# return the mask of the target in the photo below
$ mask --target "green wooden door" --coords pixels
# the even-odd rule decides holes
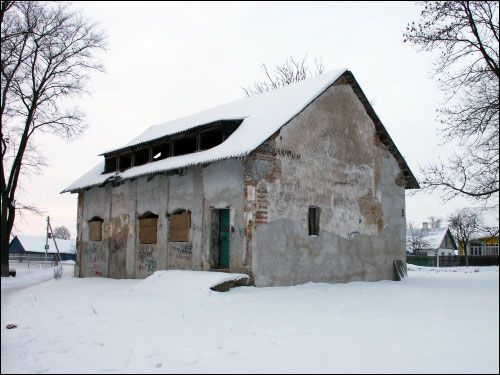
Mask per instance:
[[[219,264],[219,268],[229,268],[229,238],[230,234],[229,213],[229,209],[220,209],[219,212],[219,258],[218,260]]]

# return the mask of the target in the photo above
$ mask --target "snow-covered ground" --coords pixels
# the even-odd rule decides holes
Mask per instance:
[[[74,279],[67,265],[62,279],[56,280],[31,273],[40,282],[32,287],[25,283],[31,277],[18,273],[18,278],[2,278],[1,339],[1,373],[142,373],[245,372],[412,373],[499,373],[499,267],[427,268],[409,265],[409,277],[402,281],[358,282],[343,284],[308,284],[292,287],[266,288],[242,287],[223,293],[211,291],[210,286],[231,276],[219,273],[182,271],[161,271],[144,280],[117,280],[98,278]],[[18,328],[9,330],[5,328],[10,322]]]
[[[54,278],[54,269],[51,262],[10,262],[10,269],[16,269],[16,277],[3,278],[1,279],[2,301],[6,295],[18,290],[50,280]],[[75,262],[70,260],[70,261],[59,262],[63,267],[63,272],[70,274],[72,273]]]

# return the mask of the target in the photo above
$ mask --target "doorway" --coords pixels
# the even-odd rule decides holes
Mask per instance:
[[[211,258],[212,268],[217,269],[229,269],[230,263],[230,233],[231,229],[230,224],[230,209],[212,209],[211,216]]]

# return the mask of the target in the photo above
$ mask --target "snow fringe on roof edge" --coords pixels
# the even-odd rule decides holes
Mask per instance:
[[[233,102],[162,124],[156,125],[151,127],[126,145],[115,150],[151,141],[166,136],[189,130],[198,126],[225,119],[244,119],[236,131],[221,144],[211,149],[190,154],[172,157],[128,169],[122,172],[103,174],[104,162],[100,163],[63,190],[61,193],[75,191],[104,183],[110,178],[118,178],[124,180],[138,177],[225,159],[243,157],[255,149],[299,113],[336,81],[348,69],[339,69],[267,92]]]

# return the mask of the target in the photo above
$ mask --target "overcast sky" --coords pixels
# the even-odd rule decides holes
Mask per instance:
[[[345,67],[352,71],[396,145],[418,179],[421,167],[449,153],[453,147],[443,145],[438,135],[439,124],[436,120],[436,111],[444,98],[430,72],[436,55],[417,51],[415,47],[402,42],[407,22],[418,20],[419,10],[415,3],[405,2],[318,2],[241,3],[77,2],[72,6],[97,23],[108,37],[109,50],[100,56],[106,67],[107,74],[95,74],[90,84],[92,95],[78,100],[78,104],[87,114],[88,129],[83,136],[71,142],[45,135],[39,136],[36,140],[49,163],[43,174],[24,181],[18,199],[37,206],[46,212],[43,217],[27,214],[17,220],[14,233],[45,235],[45,216],[50,215],[53,226],[65,225],[76,239],[76,194],[58,193],[102,160],[101,152],[127,144],[149,126],[194,113],[245,97],[242,89],[263,78],[262,62],[271,67],[283,63],[290,55],[300,59],[307,54],[311,63],[317,58],[321,58],[326,71]],[[470,200],[456,199],[444,204],[438,194],[418,193],[407,197],[407,220],[419,225],[430,216],[445,217],[458,208],[475,205]]]

